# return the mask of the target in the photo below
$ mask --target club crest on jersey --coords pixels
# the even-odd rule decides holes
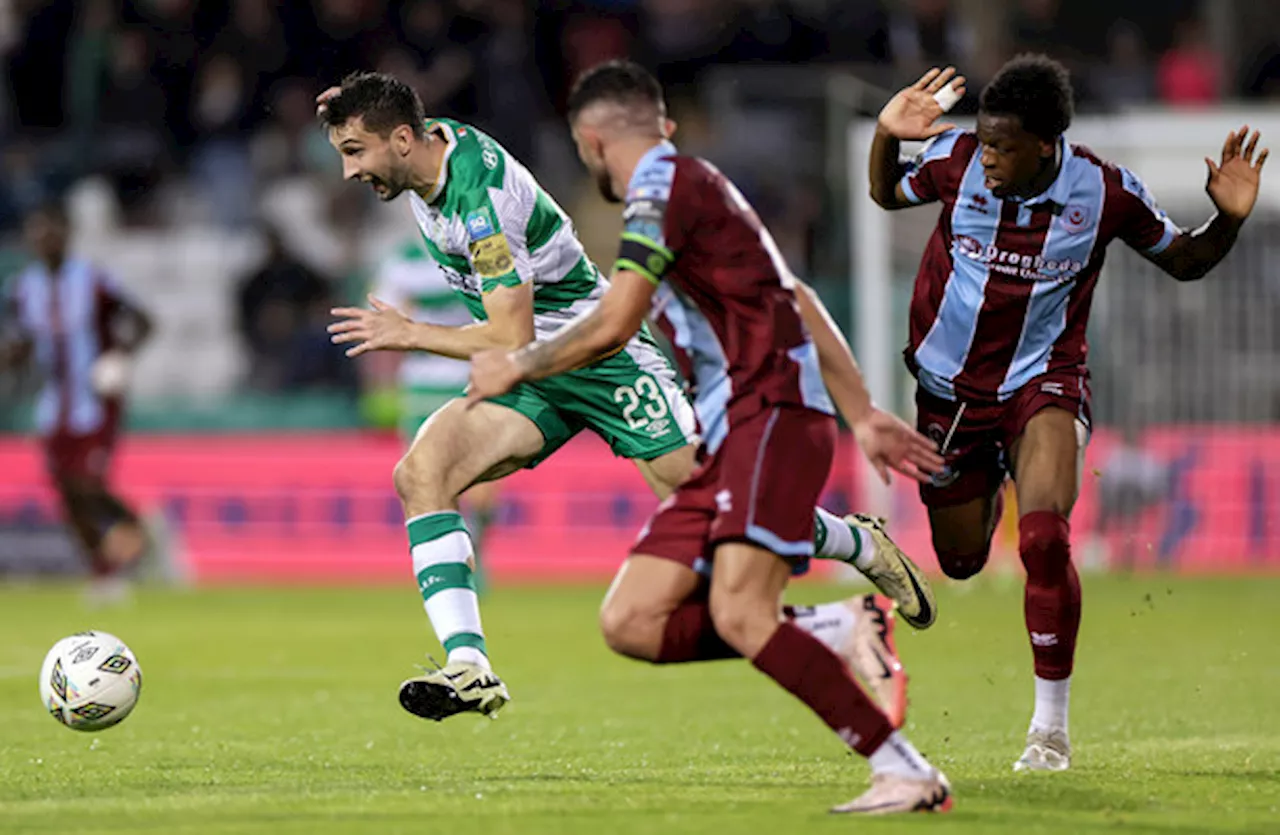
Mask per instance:
[[[1091,213],[1087,207],[1079,204],[1069,204],[1064,209],[1061,216],[1063,226],[1068,233],[1077,234],[1086,230],[1089,226],[1091,219]]]
[[[468,237],[473,242],[477,242],[497,233],[488,210],[482,207],[466,214],[465,221]]]
[[[497,168],[499,161],[499,153],[497,148],[492,141],[485,137],[479,139],[482,151],[481,154],[482,161],[487,169],[492,170]]]

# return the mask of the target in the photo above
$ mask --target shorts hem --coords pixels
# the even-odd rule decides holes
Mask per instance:
[[[691,445],[695,442],[687,438],[676,442],[674,441],[656,449],[647,450],[641,454],[634,454],[611,447],[615,457],[624,458],[628,460],[651,461],[678,450]]]

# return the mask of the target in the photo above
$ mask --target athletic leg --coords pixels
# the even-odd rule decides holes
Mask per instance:
[[[1001,514],[1003,502],[998,486],[992,493],[976,497],[959,504],[929,507],[928,512],[933,546],[943,573],[952,579],[963,580],[976,575],[984,566],[989,556],[992,538]]]
[[[1019,552],[1027,574],[1024,601],[1024,616],[1034,659],[1035,675],[1035,709],[1029,730],[1027,750],[1014,768],[1038,770],[1063,770],[1069,766],[1068,708],[1071,676],[1081,615],[1081,589],[1078,575],[1071,560],[1069,515],[1078,495],[1080,455],[1083,447],[1075,413],[1055,406],[1036,411],[1013,446],[1012,455],[1020,515],[1019,526]]]
[[[110,573],[112,567],[102,554],[100,548],[103,531],[97,518],[91,485],[67,475],[58,474],[53,477],[54,488],[58,494],[64,517],[75,538],[80,545],[93,575],[104,576]]]
[[[856,800],[832,810],[846,812],[944,810],[950,806],[949,788],[941,775],[915,749],[865,693],[840,659],[817,639],[783,620],[776,604],[790,576],[790,566],[778,556],[758,546],[743,542],[725,542],[716,547],[710,596],[711,616],[716,629],[727,644],[752,661],[753,665],[807,705],[848,746],[869,759],[873,772],[873,788]]]
[[[411,713],[436,720],[466,710],[492,714],[508,700],[505,687],[490,668],[474,581],[474,548],[458,508],[459,496],[473,483],[507,474],[538,455],[545,445],[544,435],[532,420],[509,407],[486,401],[470,408],[460,399],[441,408],[424,424],[394,471],[394,484],[404,507],[414,570],[429,619],[447,655],[445,668],[405,682],[400,689],[401,704]]]

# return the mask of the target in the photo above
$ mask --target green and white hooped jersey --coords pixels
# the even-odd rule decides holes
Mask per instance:
[[[449,326],[463,326],[473,322],[472,313],[453,290],[438,264],[428,256],[422,244],[410,238],[380,263],[374,278],[372,291],[374,295],[404,311],[414,320]],[[399,382],[406,393],[445,396],[456,396],[465,390],[469,376],[469,364],[464,361],[425,352],[404,353],[399,369]]]
[[[427,130],[435,132],[447,142],[441,179],[427,199],[411,192],[409,201],[431,257],[439,263],[451,287],[458,292],[476,320],[486,319],[481,295],[498,287],[534,283],[535,336],[542,340],[591,307],[607,288],[608,282],[586,255],[568,216],[540,186],[528,170],[491,138],[470,126],[447,119],[429,120]]]

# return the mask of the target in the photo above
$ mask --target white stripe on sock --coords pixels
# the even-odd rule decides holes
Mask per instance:
[[[454,635],[465,631],[483,636],[483,632],[477,596],[474,590],[462,588],[451,588],[436,593],[424,601],[424,608],[441,644]],[[430,566],[448,563],[465,563],[472,555],[472,546],[468,535],[461,531],[453,531],[440,538],[412,547],[413,568],[415,576]],[[466,661],[488,667],[488,660],[477,648],[461,647],[449,652],[447,662]]]

